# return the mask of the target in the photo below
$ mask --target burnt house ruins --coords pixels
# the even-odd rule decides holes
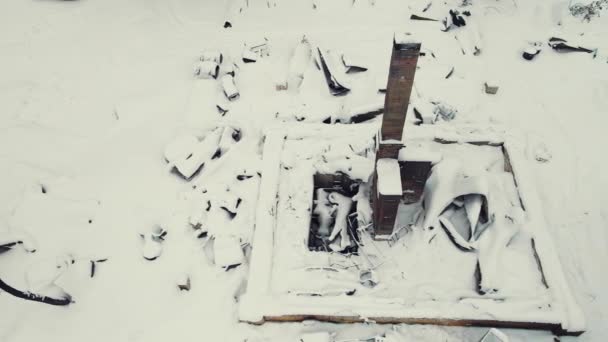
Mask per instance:
[[[377,137],[377,148],[371,200],[373,209],[374,233],[377,238],[386,237],[392,234],[395,224],[399,204],[402,200],[407,204],[419,201],[423,191],[425,182],[431,168],[431,161],[405,158],[401,152],[406,149],[402,142],[403,129],[415,75],[418,57],[420,53],[421,44],[407,41],[400,41],[394,39],[384,106],[384,114],[380,131]]]

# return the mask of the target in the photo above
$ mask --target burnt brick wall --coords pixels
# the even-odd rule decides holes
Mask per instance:
[[[432,167],[431,162],[399,162],[404,203],[408,204],[418,202],[422,195],[426,181],[430,173]]]

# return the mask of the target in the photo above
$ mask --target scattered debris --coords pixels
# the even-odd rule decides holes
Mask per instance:
[[[223,27],[226,28],[231,28],[233,25],[235,17],[243,12],[247,8],[249,7],[249,0],[229,0],[228,10],[227,12],[225,21]]]
[[[539,143],[534,147],[533,151],[534,159],[539,162],[541,163],[545,163],[549,162],[552,158],[552,155],[545,144],[541,143]]]
[[[436,116],[441,118],[445,121],[449,121],[453,120],[456,116],[458,112],[455,108],[449,105],[442,102],[430,102],[435,105],[434,106],[433,112]]]
[[[217,51],[205,51],[201,54],[200,61],[202,62],[209,61],[213,62],[217,64],[222,64],[223,60],[223,55],[221,52]]]
[[[29,288],[25,291],[17,289],[9,285],[0,278],[0,288],[13,296],[27,300],[35,301],[57,306],[69,305],[72,301],[72,297],[59,286],[56,283],[57,279],[62,276],[71,265],[75,263],[75,259],[70,255],[66,255],[55,258],[55,260],[45,260],[37,263],[29,267],[25,273],[25,277]]]
[[[336,212],[336,206],[329,202],[327,192],[323,189],[316,189],[316,204],[313,210],[313,214],[318,215],[319,225],[317,232],[320,236],[324,237],[328,237],[330,234],[330,227]]]
[[[510,340],[506,334],[505,334],[501,331],[495,328],[491,328],[483,337],[480,341],[481,342],[509,342]]]
[[[108,258],[103,258],[105,259],[90,260],[90,277],[92,278],[95,276],[96,272],[96,267],[98,263],[102,263],[108,260],[106,259]]]
[[[410,16],[410,20],[428,21],[438,21],[440,20],[424,17],[417,15],[413,14]]]
[[[422,10],[422,12],[426,12],[432,5],[432,1],[429,1]]]
[[[26,252],[31,253],[36,252],[37,248],[37,244],[33,238],[28,234],[22,231],[18,233],[12,233],[6,232],[0,233],[0,253],[3,253],[11,249],[16,246],[21,246]]]
[[[455,68],[453,66],[445,77],[445,79],[447,79],[451,77],[454,72]]]
[[[355,108],[344,110],[343,114],[332,116],[330,122],[333,123],[339,122],[340,123],[359,123],[367,121],[372,119],[384,112],[384,100],[366,105],[360,106]]]
[[[361,270],[360,273],[360,278],[359,280],[360,284],[366,287],[371,288],[375,287],[378,283],[377,275],[376,275],[375,271],[371,269],[366,269],[368,270]]]
[[[296,47],[290,61],[288,71],[287,80],[285,87],[294,93],[298,92],[299,88],[303,81],[305,72],[309,65],[312,54],[312,48],[305,35]]]
[[[220,73],[223,75],[228,74],[226,75],[230,75],[234,77],[236,73],[236,69],[237,67],[234,63],[230,62],[226,62],[220,65]]]
[[[485,93],[494,95],[495,94],[498,92],[499,87],[497,86],[491,86],[486,82],[484,85]]]
[[[413,108],[414,115],[418,121],[417,124],[434,124],[437,119],[437,115],[434,110],[432,103],[425,101],[417,101],[412,108]]]
[[[575,0],[570,2],[569,8],[571,15],[581,18],[582,20],[589,21],[594,17],[599,17],[601,12],[604,8],[608,7],[608,0],[584,1],[579,1]]]
[[[245,47],[242,54],[242,59],[244,63],[254,63],[257,61],[258,57],[258,55],[253,51],[247,47]]]
[[[216,107],[221,116],[223,116],[230,111],[230,108],[231,106],[229,102],[224,100],[220,100],[216,103]]]
[[[336,77],[336,71],[334,67],[329,65],[329,64],[333,64],[330,60],[328,65],[328,61],[324,56],[324,55],[319,48],[317,50],[321,67],[331,94],[337,96],[346,95],[350,90],[350,89],[341,84]]]
[[[342,61],[344,65],[346,68],[346,73],[350,73],[363,72],[368,70],[368,68],[364,66],[363,67],[364,63],[359,62],[361,61],[354,60],[350,58],[343,54],[342,57]]]
[[[216,62],[212,61],[204,61],[200,63],[199,64],[195,70],[195,74],[198,78],[207,79],[211,78],[215,79],[218,77],[220,68],[218,64]]]
[[[535,47],[529,47],[524,50],[522,56],[524,59],[529,61],[534,59],[541,51],[541,50]]]
[[[177,286],[180,291],[189,291],[191,288],[191,282],[190,277],[186,274],[181,274],[177,281]]]
[[[237,210],[239,206],[242,201],[242,199],[231,192],[227,192],[218,202],[218,206],[229,214],[230,218],[233,219],[237,214]]]
[[[231,147],[241,139],[241,134],[240,130],[229,126],[226,126],[223,131],[218,144],[219,157],[223,156]]]
[[[237,99],[240,95],[237,88],[234,82],[234,77],[231,75],[227,74],[223,76],[222,76],[220,81],[221,81],[222,88],[225,95],[230,101]]]
[[[214,238],[213,250],[214,252],[214,261],[216,265],[226,270],[226,271],[242,264],[244,260],[244,256],[241,244],[240,239],[231,235],[219,235]]]
[[[351,246],[351,241],[347,223],[347,217],[350,212],[352,204],[352,199],[337,192],[333,192],[328,195],[329,202],[337,205],[335,224],[331,234],[328,240],[330,241],[334,241],[329,247],[334,251],[342,251]],[[335,240],[337,237],[340,233],[340,240],[339,244]]]
[[[462,15],[460,15],[460,12],[456,10],[449,10],[449,17],[444,18],[442,21],[444,27],[441,31],[447,32],[456,27],[462,27],[466,25],[466,22]]]
[[[165,159],[170,167],[186,180],[190,180],[203,168],[204,164],[214,156],[218,150],[218,145],[223,129],[218,127],[205,136],[200,142],[197,137],[190,135],[181,136],[172,141],[165,149],[164,153]]]
[[[558,52],[564,52],[562,53],[573,52],[577,52],[594,53],[594,50],[591,50],[580,46],[576,47],[566,44],[567,41],[561,38],[553,37],[548,40],[549,41],[548,45],[554,50]]]
[[[246,48],[253,52],[254,53],[259,57],[257,58],[262,58],[270,55],[269,48],[268,40],[266,37],[262,37],[262,38],[250,40],[245,43]]]
[[[147,260],[152,261],[158,258],[162,253],[163,248],[162,244],[167,233],[161,226],[155,226],[150,229],[140,232],[140,235],[143,240],[143,257]]]

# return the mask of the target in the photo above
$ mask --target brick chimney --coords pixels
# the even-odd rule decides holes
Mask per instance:
[[[393,232],[399,204],[401,197],[401,186],[396,189],[382,190],[378,183],[389,184],[395,188],[395,184],[402,185],[397,160],[400,149],[403,147],[402,140],[404,126],[415,74],[417,62],[420,51],[421,44],[394,39],[387,86],[386,91],[383,119],[378,141],[378,150],[376,156],[376,171],[373,178],[372,197],[374,212],[374,230],[375,237],[388,237]],[[384,165],[384,172],[378,172],[379,164]]]

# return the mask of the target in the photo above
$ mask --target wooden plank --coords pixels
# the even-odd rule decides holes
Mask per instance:
[[[471,319],[451,319],[429,318],[399,317],[385,317],[381,316],[377,317],[369,317],[365,318],[357,316],[324,315],[312,314],[297,314],[299,315],[264,316],[263,322],[250,322],[254,324],[262,324],[265,322],[299,322],[311,320],[334,323],[357,323],[374,322],[378,324],[424,324],[448,326],[475,327],[489,327],[522,329],[535,330],[547,330],[561,336],[567,335],[572,336],[578,336],[582,334],[582,331],[574,332],[570,332],[563,330],[560,324],[522,321],[511,321]]]

